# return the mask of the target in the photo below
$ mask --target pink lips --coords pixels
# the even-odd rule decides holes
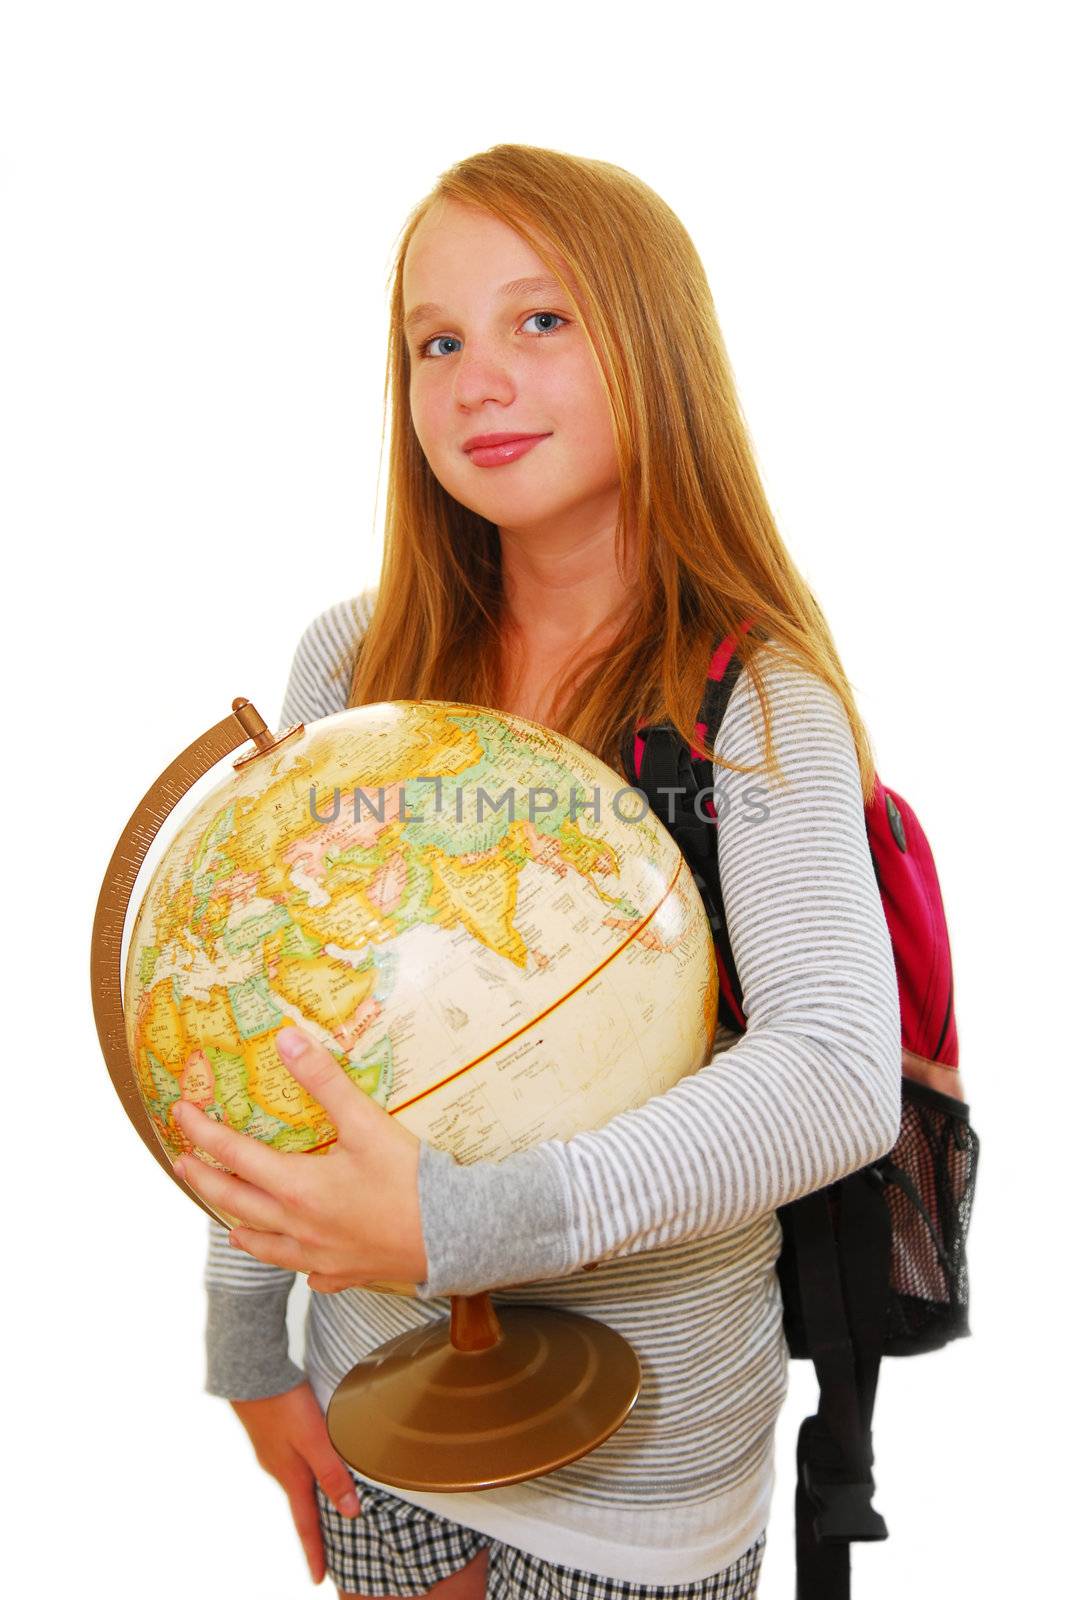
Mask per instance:
[[[505,464],[517,459],[527,453],[543,439],[551,435],[543,434],[516,439],[491,446],[482,446],[469,449],[465,452],[470,460],[479,467],[491,467]]]

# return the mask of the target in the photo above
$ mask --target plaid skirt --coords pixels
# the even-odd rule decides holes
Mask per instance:
[[[316,1483],[327,1573],[342,1592],[367,1596],[423,1596],[432,1585],[464,1568],[485,1548],[489,1550],[485,1600],[754,1600],[766,1541],[765,1529],[751,1546],[729,1566],[705,1578],[668,1586],[610,1578],[549,1562],[403,1500],[353,1476],[361,1507],[358,1517],[342,1516]]]

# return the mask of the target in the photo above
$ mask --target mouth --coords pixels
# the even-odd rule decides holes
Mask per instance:
[[[467,443],[463,448],[469,460],[478,467],[490,467],[507,464],[526,454],[550,433],[523,435],[489,435],[477,436],[476,441]]]

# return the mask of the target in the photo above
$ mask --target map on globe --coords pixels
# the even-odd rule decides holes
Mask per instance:
[[[141,899],[128,945],[123,1001],[131,1059],[143,1103],[169,1158],[191,1147],[170,1116],[179,1097],[281,1151],[326,1152],[336,1137],[325,1112],[286,1071],[273,1042],[279,1028],[294,1023],[327,1046],[354,1083],[421,1137],[470,1163],[592,1128],[660,1093],[709,1059],[716,1029],[718,980],[710,928],[695,884],[672,839],[620,777],[584,748],[537,723],[481,707],[424,700],[380,702],[322,718],[226,777],[178,826]]]

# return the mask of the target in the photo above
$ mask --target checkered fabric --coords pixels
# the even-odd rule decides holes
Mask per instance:
[[[433,1584],[461,1570],[488,1547],[486,1600],[754,1600],[766,1541],[766,1530],[737,1560],[714,1575],[686,1583],[664,1586],[602,1576],[554,1564],[423,1509],[355,1477],[362,1513],[353,1519],[341,1515],[316,1484],[327,1571],[341,1592],[369,1596],[422,1597]]]

